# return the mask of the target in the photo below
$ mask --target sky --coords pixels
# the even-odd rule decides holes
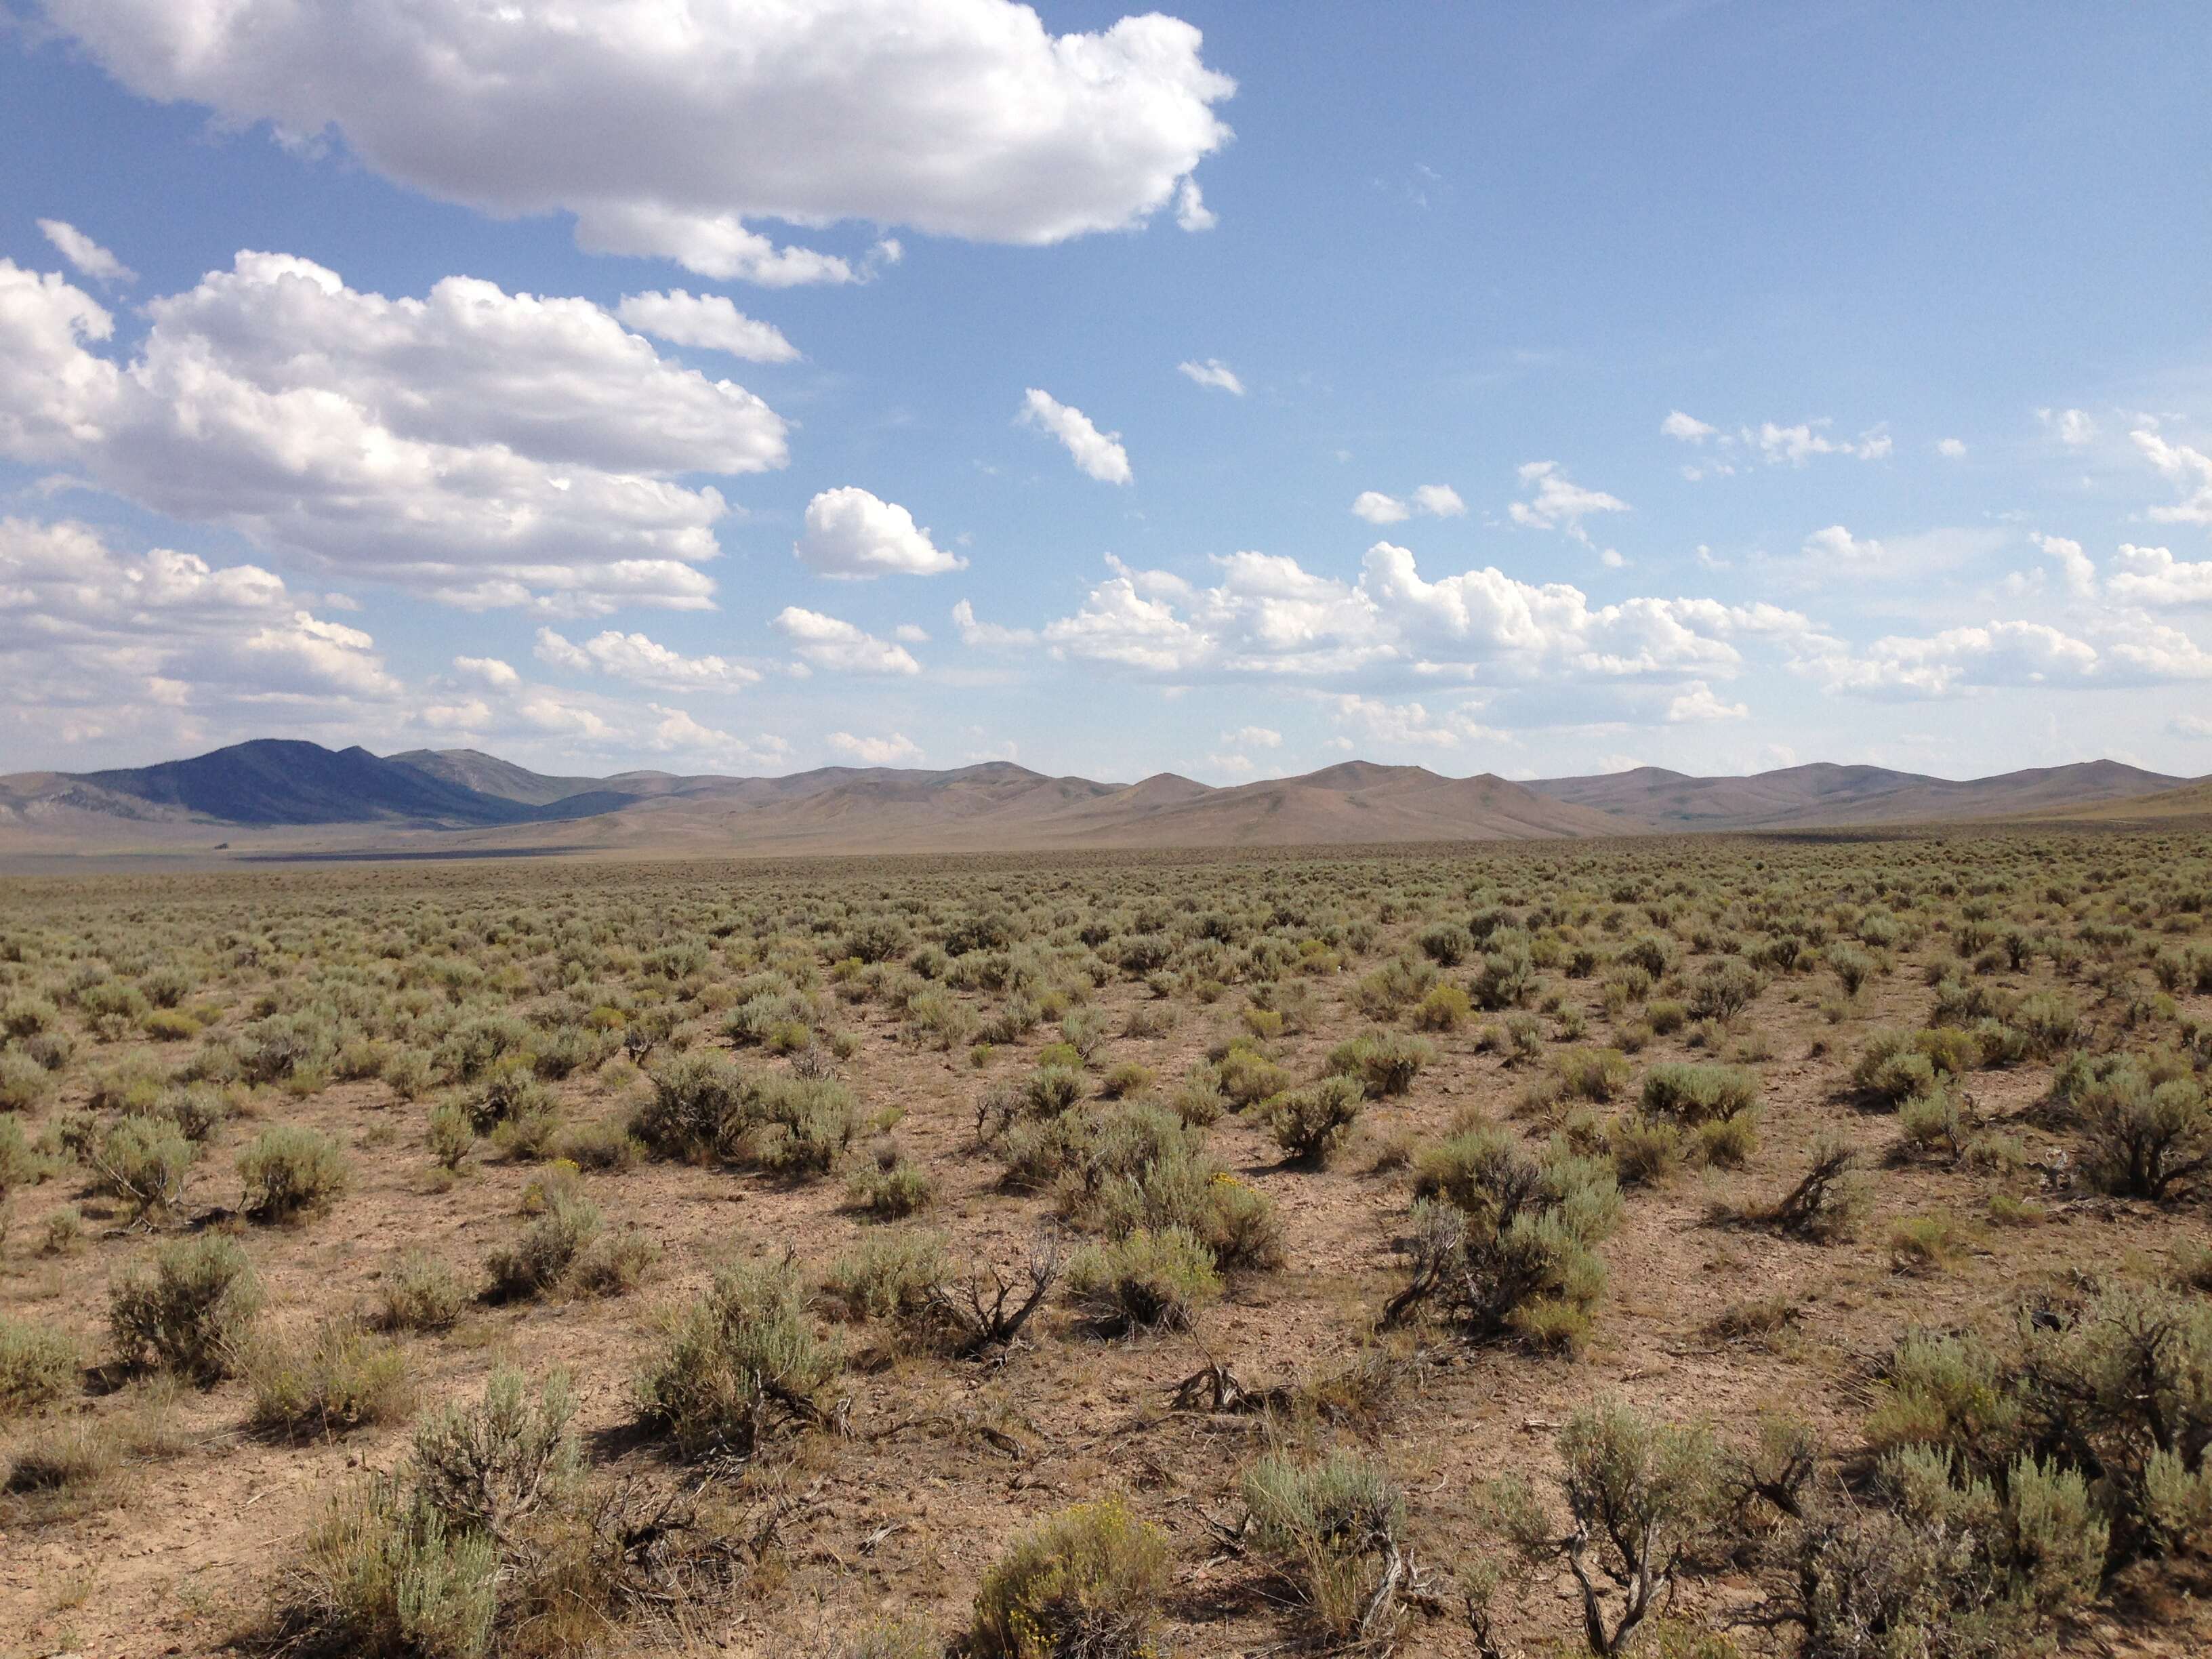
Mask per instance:
[[[270,735],[377,750],[476,746],[548,771],[790,772],[826,764],[953,767],[988,759],[1121,781],[1164,770],[1227,783],[1364,759],[1528,778],[1655,765],[1728,775],[1825,759],[1965,776],[2106,756],[2187,777],[2212,772],[2212,24],[2202,4],[1628,3],[1174,3],[1167,10],[963,0],[0,0],[0,771],[136,765]]]

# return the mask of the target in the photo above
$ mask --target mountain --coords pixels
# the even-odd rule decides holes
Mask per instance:
[[[86,774],[80,781],[92,787],[225,823],[256,825],[339,823],[392,819],[477,825],[520,823],[534,815],[526,807],[375,756],[359,746],[335,752],[312,743],[263,738],[187,759],[142,768]]]
[[[2201,780],[2178,788],[2110,800],[2076,809],[2046,810],[2035,816],[2069,822],[2114,823],[2154,823],[2185,819],[2212,819],[2212,780]]]
[[[564,798],[592,792],[633,793],[610,790],[610,781],[589,777],[559,777],[540,774],[479,750],[463,749],[446,750],[414,750],[386,757],[394,764],[403,765],[458,787],[525,805],[545,805]],[[662,774],[637,774],[639,777],[659,777]]]
[[[0,778],[0,850],[69,853],[97,848],[206,848],[216,833],[239,849],[486,852],[806,853],[1288,846],[1564,838],[1692,830],[1765,830],[1966,819],[2148,817],[2200,813],[2204,787],[2105,760],[1959,781],[1873,767],[1813,764],[1742,777],[1698,777],[1656,768],[1521,784],[1491,775],[1455,780],[1421,768],[1350,760],[1304,775],[1218,788],[1164,772],[1129,785],[1048,775],[1003,761],[947,770],[834,767],[769,779],[633,770],[605,778],[542,774],[476,750],[413,750],[387,757],[301,742],[261,740],[155,766],[83,774],[37,773]]]
[[[1648,767],[1609,775],[1532,781],[1528,787],[1550,799],[1606,813],[1626,823],[1668,829],[1765,830],[1999,817],[2154,794],[2186,781],[2109,761],[2096,761],[1958,781],[1875,767],[1814,763],[1741,777],[1700,777]]]

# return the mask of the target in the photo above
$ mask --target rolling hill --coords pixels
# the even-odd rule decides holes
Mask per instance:
[[[1697,777],[1652,767],[1601,775],[1532,781],[1528,787],[1551,799],[1598,811],[1639,826],[1674,829],[1757,830],[1960,820],[2041,812],[2157,793],[2187,781],[2108,761],[2098,761],[1957,781],[1875,767],[1814,763],[1741,777]]]
[[[1218,788],[1165,772],[1128,785],[1046,775],[1003,761],[947,770],[831,767],[774,778],[635,771],[604,777],[541,774],[477,750],[413,750],[387,757],[295,741],[258,740],[179,762],[78,775],[40,772],[0,778],[0,850],[56,852],[161,848],[389,850],[857,853],[1097,848],[1214,848],[1561,838],[1693,830],[1771,830],[1969,819],[2188,816],[2206,787],[2106,760],[1959,781],[1868,766],[1806,765],[1742,777],[1697,777],[1656,768],[1522,784],[1492,775],[1450,779],[1422,768],[1349,761],[1303,775]]]

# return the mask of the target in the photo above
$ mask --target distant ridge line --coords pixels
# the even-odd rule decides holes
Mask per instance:
[[[1455,779],[1421,767],[1348,759],[1304,775],[1217,787],[1166,771],[1127,784],[1048,775],[999,760],[948,769],[835,767],[774,777],[629,771],[605,776],[545,775],[476,749],[416,750],[386,757],[295,740],[258,739],[149,767],[0,776],[0,848],[204,845],[212,829],[248,832],[237,853],[311,849],[316,832],[368,827],[386,843],[514,850],[865,852],[1302,846],[1582,838],[1656,832],[1804,830],[2071,816],[2172,817],[2212,811],[2203,784],[2103,759],[1956,781],[1870,766],[1815,763],[1740,776],[1699,777],[1653,766],[1597,775],[1516,781],[1490,774]]]

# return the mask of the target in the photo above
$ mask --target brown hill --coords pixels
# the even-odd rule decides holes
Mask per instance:
[[[1539,794],[1642,824],[1670,829],[1744,830],[1920,822],[1997,817],[2154,794],[2185,781],[2110,761],[2095,761],[1959,781],[1873,767],[1814,763],[1741,777],[1695,777],[1656,768],[1641,768],[1622,773],[1531,782],[1529,788]]]
[[[2204,780],[2174,789],[2099,803],[2078,808],[2046,811],[2035,815],[2048,820],[2100,823],[2151,822],[2212,817],[2212,780]]]

